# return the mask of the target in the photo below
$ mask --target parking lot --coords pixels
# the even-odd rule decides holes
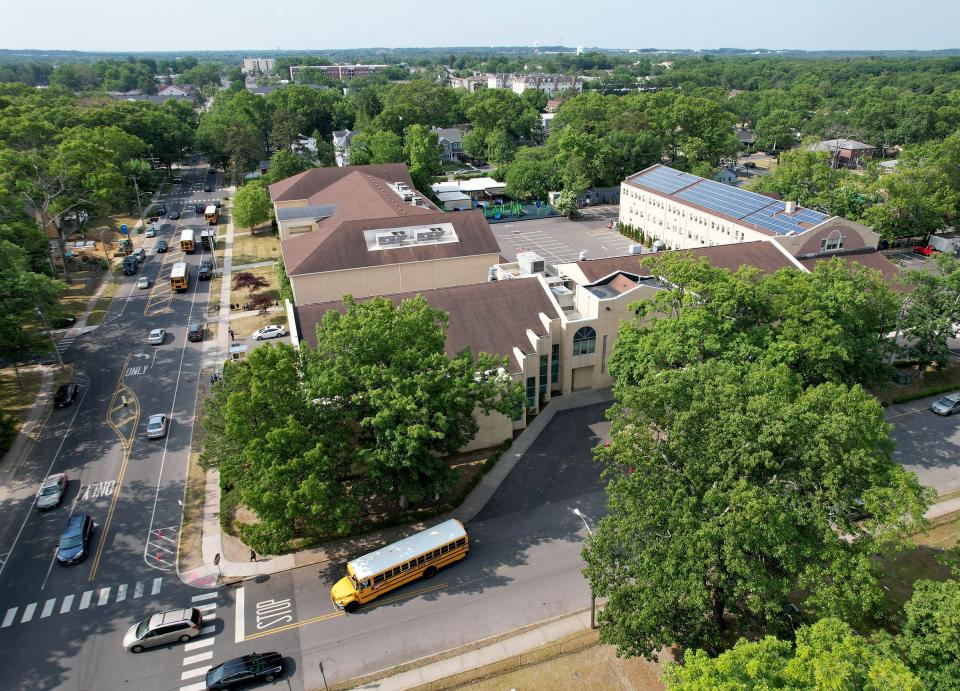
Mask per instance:
[[[933,396],[904,404],[892,405],[886,410],[885,418],[895,426],[891,434],[896,444],[894,458],[908,470],[915,472],[922,484],[934,487],[940,496],[960,490],[960,415],[942,417],[931,412],[928,406],[940,396]]]
[[[592,259],[625,255],[629,253],[629,247],[634,241],[622,235],[608,226],[611,222],[615,224],[618,217],[618,206],[585,207],[579,220],[571,221],[564,217],[555,217],[504,223],[492,224],[491,228],[499,244],[501,253],[509,261],[515,261],[518,252],[533,251],[545,259],[548,264],[565,263],[577,260],[583,250],[588,258]]]

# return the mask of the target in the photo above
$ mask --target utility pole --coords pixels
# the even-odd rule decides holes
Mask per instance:
[[[113,271],[113,266],[108,253],[106,244],[104,238],[104,234],[106,229],[101,229],[100,234],[101,244],[104,256],[107,263],[107,269],[109,273],[110,278],[113,283],[116,283],[116,279],[115,275]]]
[[[140,221],[140,225],[141,231],[145,232],[146,228],[144,215],[140,197],[140,194],[137,177],[131,175],[135,189],[138,207]]]
[[[35,306],[33,313],[41,320],[47,335],[50,339],[54,347],[59,365],[59,369],[64,370],[64,365],[59,348],[50,331],[44,316],[39,306]]]

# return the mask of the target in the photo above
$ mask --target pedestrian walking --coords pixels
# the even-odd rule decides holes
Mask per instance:
[[[228,329],[229,336],[231,341],[235,340],[234,330],[231,328]]]
[[[257,556],[254,550],[252,548],[250,551],[250,556],[249,560],[252,562],[256,562],[257,558]]]

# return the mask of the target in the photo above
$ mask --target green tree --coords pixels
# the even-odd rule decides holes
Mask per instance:
[[[796,143],[796,134],[800,126],[800,116],[795,110],[778,109],[762,117],[757,121],[755,129],[756,139],[756,147],[771,150],[781,150],[788,149]]]
[[[251,228],[267,221],[271,218],[273,209],[269,194],[264,183],[260,180],[254,180],[237,188],[233,201],[233,220],[238,227]]]
[[[314,167],[308,159],[302,155],[294,152],[288,149],[280,149],[271,158],[270,169],[265,177],[267,182],[271,184],[300,173]]]
[[[275,149],[288,149],[299,140],[303,129],[303,122],[293,111],[283,108],[277,108],[272,114],[271,142]]]
[[[512,414],[521,403],[518,385],[507,386],[498,371],[504,364],[503,359],[482,353],[473,356],[466,350],[451,358],[444,351],[448,315],[430,307],[422,297],[404,300],[398,306],[383,297],[357,303],[347,296],[344,314],[330,310],[317,328],[317,346],[307,364],[307,389],[311,398],[331,402],[329,407],[337,412],[339,428],[352,430],[353,464],[363,469],[365,486],[402,502],[430,498],[449,489],[454,476],[444,458],[462,448],[478,432],[474,412]]]
[[[406,155],[402,140],[400,136],[391,131],[379,130],[360,132],[351,140],[350,149],[350,161],[352,165],[376,164],[385,163],[404,162]]]
[[[624,377],[622,363],[636,356],[636,349],[618,342],[611,365],[616,399],[612,412],[612,446],[603,453],[609,461],[608,510],[584,551],[592,591],[609,600],[601,615],[601,639],[625,654],[649,656],[664,646],[716,649],[721,645],[727,617],[735,618],[742,631],[775,627],[788,595],[797,590],[805,591],[807,604],[823,614],[858,621],[882,617],[884,597],[874,556],[903,550],[921,524],[929,497],[914,477],[891,459],[893,447],[880,403],[858,386],[828,383],[805,387],[801,379],[785,367],[713,359],[658,373],[635,383]],[[861,502],[872,515],[862,529],[852,521],[851,510]]]
[[[906,271],[905,281],[911,289],[905,303],[900,321],[898,325],[905,342],[902,355],[919,361],[922,373],[931,362],[946,363],[951,359],[947,341],[960,335],[960,261],[948,255],[938,254],[936,260],[938,271],[934,272],[917,270]]]
[[[6,239],[0,239],[0,356],[11,359],[15,363],[31,353],[49,351],[50,340],[43,331],[36,328],[36,318],[33,312],[34,307],[40,307],[46,315],[53,317],[60,313],[59,299],[66,287],[63,283],[31,270],[29,257],[23,249]]]
[[[550,191],[558,187],[555,178],[555,169],[552,154],[544,147],[524,147],[519,150],[515,158],[505,169],[504,180],[506,184],[506,192],[509,196],[527,200],[546,200]]]
[[[415,172],[419,175],[428,177],[436,174],[440,171],[442,150],[438,142],[438,135],[425,125],[412,125],[406,129],[404,147],[406,154],[406,161],[410,168],[412,176]]]
[[[810,626],[803,626],[798,631],[795,645],[769,635],[755,642],[741,638],[733,648],[714,657],[699,649],[685,655],[683,665],[669,664],[664,675],[665,686],[672,691],[697,691],[788,688],[797,690],[833,688],[862,689],[869,691],[896,689],[903,691],[920,691],[924,686],[905,664],[886,648],[858,635],[846,623],[834,618],[825,618]]]
[[[942,582],[920,580],[915,583],[912,597],[903,605],[904,621],[901,632],[895,640],[907,663],[928,689],[943,690],[960,688],[960,582],[956,578]]]

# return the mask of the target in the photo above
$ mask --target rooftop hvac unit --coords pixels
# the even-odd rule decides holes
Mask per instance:
[[[542,257],[533,252],[522,252],[517,255],[517,262],[521,270],[526,274],[544,273],[545,263]]]
[[[416,241],[421,242],[436,241],[442,238],[444,234],[443,228],[431,228],[424,230],[418,230],[416,233]]]
[[[403,193],[403,198],[405,202],[409,203],[413,202],[414,198],[414,194],[407,192]]]
[[[384,234],[377,236],[377,242],[378,246],[400,245],[406,240],[406,234],[402,231],[392,231],[388,234]]]

